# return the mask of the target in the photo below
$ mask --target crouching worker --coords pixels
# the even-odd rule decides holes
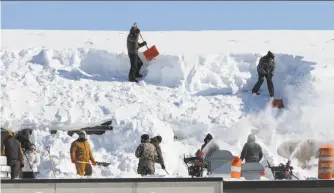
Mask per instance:
[[[21,143],[16,139],[15,140],[14,135],[11,130],[8,130],[8,136],[3,140],[2,149],[1,155],[7,157],[7,165],[11,167],[11,179],[19,178],[22,171],[22,169],[24,166],[24,161],[23,152],[21,147]]]
[[[139,160],[137,171],[137,173],[141,175],[142,176],[150,175],[154,175],[155,171],[154,163],[158,158],[157,151],[154,145],[151,143],[150,142],[149,136],[146,134],[145,134],[141,136],[141,143],[137,148],[135,152],[135,156],[140,159]]]
[[[23,178],[36,178],[37,173],[38,175],[38,171],[37,169],[40,164],[40,156],[36,149],[35,145],[33,144],[31,144],[29,148],[28,147],[24,153],[25,157],[24,163],[23,174]]]
[[[247,143],[244,144],[241,154],[240,158],[243,162],[244,158],[246,163],[255,162],[261,162],[259,161],[263,158],[263,154],[261,146],[257,143],[255,141],[255,136],[252,134],[251,133],[248,137]]]
[[[86,135],[85,131],[80,131],[79,136],[79,138],[71,144],[70,153],[71,151],[71,157],[72,163],[74,163],[76,167],[77,173],[78,175],[83,176],[91,176],[92,174],[92,168],[91,163],[96,166],[96,161],[95,161],[91,151],[90,144],[87,142]]]
[[[158,160],[157,158],[156,163],[159,163],[164,171],[165,169],[164,160],[163,158],[161,149],[160,144],[162,141],[162,137],[158,135],[158,136],[151,138],[150,142],[155,146],[157,152],[157,156]]]

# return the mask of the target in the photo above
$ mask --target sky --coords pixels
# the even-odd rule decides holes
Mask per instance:
[[[175,31],[180,30],[184,31],[207,30],[334,30],[333,20],[334,16],[334,2],[330,2],[302,1],[298,2],[280,1],[273,2],[267,1],[260,1],[254,2],[246,1],[242,2],[220,1],[132,1],[73,1],[69,2],[63,1],[27,1],[23,2],[15,1],[1,1],[1,29],[32,29],[55,30],[115,30],[119,31],[128,30],[135,21],[143,31]]]

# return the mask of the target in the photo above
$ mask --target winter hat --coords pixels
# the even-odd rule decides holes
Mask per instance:
[[[85,140],[86,138],[86,132],[82,130],[83,131],[81,131],[78,133],[79,135],[80,138],[80,135],[84,135]]]
[[[162,141],[162,137],[159,135],[155,137],[160,144]]]
[[[273,59],[275,58],[274,54],[270,51],[268,51],[267,56]]]
[[[210,133],[208,134],[207,134],[204,140],[205,144],[206,143],[213,139],[213,137]]]
[[[134,23],[133,23],[132,27],[138,27],[136,22]]]
[[[149,139],[149,135],[147,134],[143,134],[141,137],[141,142],[148,141]]]
[[[33,144],[32,143],[29,147],[29,149],[35,149],[36,151],[36,146]]]

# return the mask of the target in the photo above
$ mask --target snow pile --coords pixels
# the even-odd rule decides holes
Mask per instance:
[[[229,150],[235,155],[239,155],[248,134],[255,133],[265,152],[265,159],[275,164],[287,161],[276,154],[277,146],[288,139],[306,140],[310,138],[326,142],[334,137],[334,126],[330,118],[333,113],[333,91],[327,87],[334,81],[330,72],[334,69],[333,58],[321,56],[320,50],[312,51],[314,57],[306,56],[310,51],[301,47],[290,52],[278,52],[274,50],[283,50],[276,43],[269,44],[265,38],[269,32],[260,32],[257,40],[262,49],[250,47],[246,49],[243,45],[249,45],[251,40],[244,40],[242,34],[234,35],[232,43],[239,42],[240,52],[231,45],[231,52],[222,52],[218,49],[211,52],[195,50],[191,52],[186,50],[175,53],[172,47],[169,51],[166,45],[172,36],[181,40],[192,35],[183,32],[178,35],[166,33],[153,34],[152,37],[162,37],[153,41],[161,43],[161,55],[150,63],[145,62],[141,72],[145,76],[142,85],[127,82],[128,71],[130,66],[128,57],[124,50],[104,49],[104,39],[114,40],[114,47],[118,41],[124,43],[124,34],[115,33],[106,37],[94,32],[100,39],[92,41],[87,47],[86,41],[88,37],[85,31],[75,37],[80,37],[81,44],[74,42],[79,40],[74,39],[71,46],[68,40],[61,45],[57,45],[58,32],[43,32],[43,36],[34,37],[35,32],[4,31],[7,39],[1,51],[1,114],[2,126],[18,129],[28,127],[36,128],[31,138],[41,152],[40,178],[52,177],[49,158],[45,148],[49,146],[58,177],[77,177],[74,166],[70,162],[69,147],[78,136],[69,136],[63,132],[51,135],[47,129],[59,128],[59,124],[68,125],[73,129],[107,119],[113,119],[114,130],[99,136],[88,136],[96,160],[112,163],[109,167],[94,166],[93,177],[140,177],[136,174],[137,162],[134,152],[139,143],[141,134],[146,133],[151,136],[162,135],[163,141],[161,145],[169,176],[156,164],[157,177],[187,176],[187,169],[182,160],[183,155],[193,155],[201,145],[206,134],[210,132],[220,147]],[[252,96],[249,92],[257,80],[256,66],[261,56],[266,53],[269,47],[276,55],[276,70],[274,75],[275,97],[283,98],[287,108],[283,110],[269,108],[266,82],[261,87],[262,96]],[[12,37],[19,33],[25,37],[23,41],[33,40],[24,46],[15,47]],[[304,170],[296,166],[300,178],[316,176],[317,169]],[[306,41],[305,37],[296,35],[300,32],[294,32],[297,41]],[[333,49],[333,44],[328,43],[324,49],[329,51]],[[203,32],[203,38],[211,37],[208,32]],[[202,38],[194,37],[193,41]],[[267,178],[272,178],[269,172]]]

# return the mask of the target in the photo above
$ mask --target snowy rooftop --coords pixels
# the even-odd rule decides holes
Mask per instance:
[[[112,163],[109,168],[95,167],[93,177],[140,177],[136,174],[137,162],[134,152],[139,143],[141,133],[147,133],[151,136],[160,134],[163,138],[162,149],[170,177],[187,176],[187,169],[182,160],[184,154],[194,154],[201,145],[206,134],[210,132],[221,148],[227,149],[237,156],[251,131],[256,133],[258,142],[263,146],[265,158],[276,165],[287,160],[277,155],[277,148],[283,141],[291,139],[296,140],[317,139],[320,144],[334,139],[334,122],[332,121],[334,112],[334,41],[334,31],[209,31],[187,32],[141,32],[149,46],[156,45],[161,55],[150,63],[145,62],[143,69],[144,79],[139,85],[127,82],[127,77],[130,64],[126,51],[126,37],[128,32],[2,30],[1,59],[1,116],[2,126],[6,125],[12,128],[19,128],[23,125],[36,125],[39,129],[33,132],[31,139],[41,151],[42,164],[38,167],[43,178],[51,177],[49,158],[44,150],[46,146],[51,146],[51,153],[59,177],[76,177],[75,167],[71,164],[69,150],[71,142],[78,136],[71,137],[62,132],[52,135],[47,131],[55,122],[76,127],[112,118],[114,130],[101,136],[89,136],[95,159]],[[261,96],[253,96],[244,91],[249,91],[257,80],[256,67],[260,57],[266,54],[269,49],[276,55],[276,71],[273,79],[277,98],[283,98],[287,107],[283,110],[272,109],[268,106],[267,83],[262,84]],[[317,166],[306,169],[294,166],[299,178],[317,176]],[[168,177],[165,172],[156,164],[157,177]],[[297,161],[293,159],[293,165],[298,165]],[[271,173],[267,172],[267,177],[271,179]],[[310,164],[317,163],[315,158]]]

